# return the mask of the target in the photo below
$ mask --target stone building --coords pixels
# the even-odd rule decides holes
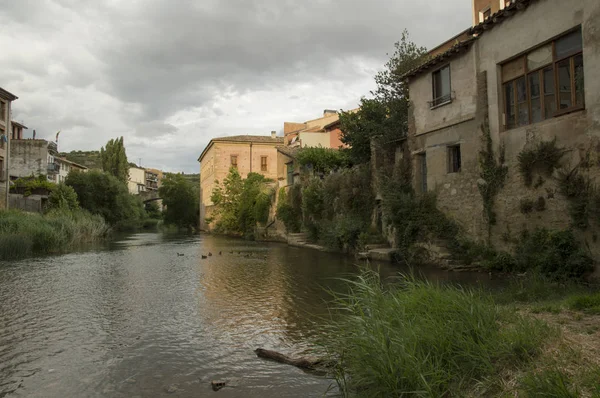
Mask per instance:
[[[339,115],[337,111],[333,110],[324,110],[322,117],[302,123],[290,122],[284,122],[284,141],[286,146],[309,147],[315,147],[334,148],[336,149],[347,146],[341,142],[341,138],[342,134],[339,128]]]
[[[7,171],[9,151],[9,136],[8,132],[12,131],[11,120],[11,102],[19,98],[11,93],[1,88],[0,89],[0,208],[5,208],[6,206],[8,175]]]
[[[207,228],[205,220],[210,214],[210,209],[212,205],[211,196],[217,182],[223,182],[232,166],[237,168],[243,179],[251,172],[259,173],[273,180],[277,180],[277,146],[283,145],[283,137],[277,137],[275,131],[269,136],[242,135],[216,138],[211,140],[198,159],[200,163],[200,220],[202,230]]]
[[[408,149],[412,157],[416,191],[433,191],[437,193],[439,206],[462,225],[474,237],[490,237],[493,243],[502,246],[502,236],[516,235],[519,231],[540,226],[551,228],[566,228],[572,225],[567,197],[561,195],[558,169],[551,175],[535,174],[536,183],[529,187],[519,170],[519,154],[555,139],[558,147],[565,148],[560,167],[567,171],[579,170],[593,180],[600,176],[600,4],[597,0],[516,0],[499,3],[494,9],[495,1],[475,0],[473,10],[476,25],[446,44],[446,51],[433,54],[422,65],[405,75],[409,85],[411,104],[409,119]],[[489,183],[483,179],[479,161],[482,139],[488,130],[491,137],[496,157],[508,167],[508,176],[493,206],[498,221],[490,227],[485,216],[479,186]],[[540,203],[534,211],[523,211],[522,203]],[[483,11],[483,18],[479,18],[484,3],[491,3],[491,12]]]

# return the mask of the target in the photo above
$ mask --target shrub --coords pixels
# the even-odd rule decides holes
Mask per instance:
[[[542,322],[522,318],[511,310],[500,309],[490,297],[476,291],[457,287],[445,287],[404,277],[400,285],[385,289],[375,274],[365,273],[356,281],[349,281],[349,294],[335,296],[334,307],[340,311],[322,344],[338,362],[336,380],[343,396],[383,397],[416,395],[421,396],[459,396],[471,385],[508,367],[517,368],[528,362],[539,353],[545,338],[550,335],[550,329]]]
[[[55,184],[50,182],[44,174],[34,177],[35,176],[27,177],[21,177],[14,181],[11,187],[11,191],[21,193],[25,196],[31,195],[34,190],[43,190],[47,192],[52,192],[56,186]]]
[[[48,205],[49,209],[57,209],[74,210],[79,209],[79,204],[76,192],[73,188],[63,183],[59,183],[49,196],[48,201]]]
[[[297,156],[297,161],[301,166],[310,168],[317,173],[326,173],[348,166],[348,156],[346,152],[336,149],[317,147],[307,147],[298,151]]]
[[[515,271],[522,271],[535,270],[553,279],[565,279],[580,278],[593,270],[593,259],[582,250],[571,230],[559,231],[550,231],[541,227],[530,233],[524,230],[515,251]]]
[[[75,172],[68,175],[65,184],[73,188],[77,195],[81,208],[85,209],[94,214],[101,215],[108,223],[117,227],[128,225],[139,224],[146,216],[143,204],[140,198],[129,194],[127,185],[112,175],[100,171],[92,170],[86,173]]]
[[[564,155],[565,151],[564,148],[557,147],[556,138],[551,141],[546,141],[538,143],[534,148],[523,150],[518,156],[519,170],[527,187],[531,187],[533,182],[533,175],[534,171],[538,170],[545,175],[550,176],[556,168],[560,167],[560,161]]]
[[[177,226],[179,228],[197,228],[199,224],[199,194],[194,185],[181,174],[167,174],[163,181],[158,193],[163,200],[165,208],[163,215],[165,224]]]
[[[290,188],[292,195],[287,196],[285,188],[281,188],[280,191],[276,213],[276,217],[283,222],[288,233],[295,233],[300,232],[302,224],[302,215],[301,208],[299,209],[292,200],[294,191],[294,185]],[[298,185],[296,189],[297,190],[302,189]]]

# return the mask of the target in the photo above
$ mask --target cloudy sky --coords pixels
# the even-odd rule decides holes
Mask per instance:
[[[303,121],[319,117],[324,109],[351,109],[374,87],[373,76],[384,64],[404,29],[408,30],[416,43],[431,48],[468,27],[471,21],[471,0],[189,0],[0,0],[0,86],[20,97],[13,105],[13,119],[29,126],[26,138],[36,129],[38,138],[51,139],[61,129],[59,147],[61,151],[98,149],[110,138],[124,135],[129,160],[170,171],[198,172],[197,158],[210,139],[217,136],[243,134],[267,134],[274,129],[281,133],[284,121]]]

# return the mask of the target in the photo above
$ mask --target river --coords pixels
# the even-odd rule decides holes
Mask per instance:
[[[337,290],[344,288],[339,278],[355,275],[360,271],[356,261],[346,256],[290,247],[286,245],[258,243],[213,236],[177,236],[158,234],[135,234],[83,252],[0,263],[0,397],[237,397],[322,397],[332,384],[332,380],[292,367],[257,358],[252,350],[261,347],[299,356],[311,348],[310,341],[321,329],[327,312],[325,288]],[[453,279],[471,283],[488,277],[484,274],[454,274],[432,268],[424,271],[429,278],[442,280]],[[370,264],[385,277],[403,271],[398,266],[387,264]],[[211,380],[228,380],[227,386],[216,393],[211,390]]]

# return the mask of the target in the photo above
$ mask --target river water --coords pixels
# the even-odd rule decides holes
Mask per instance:
[[[360,271],[356,261],[344,256],[275,244],[258,243],[213,236],[173,236],[158,234],[136,234],[91,250],[63,255],[0,263],[0,397],[302,397],[323,396],[333,383],[330,379],[295,368],[257,358],[252,350],[261,346],[295,356],[310,350],[310,340],[321,330],[327,311],[325,289],[339,290],[344,287],[338,278],[355,275]],[[453,274],[431,268],[424,271],[430,279],[454,279],[470,283],[488,278],[486,274]],[[405,270],[391,264],[370,264],[386,277]],[[211,380],[227,380],[227,386],[216,393],[211,388]]]

